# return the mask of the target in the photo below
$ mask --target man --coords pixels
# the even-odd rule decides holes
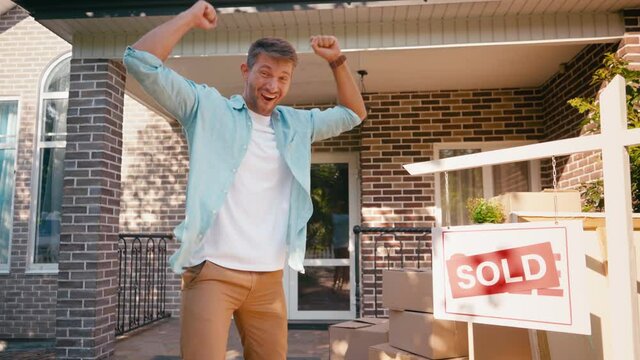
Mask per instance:
[[[287,349],[287,315],[282,281],[283,269],[287,252],[289,266],[303,273],[307,222],[313,210],[309,196],[311,142],[337,135],[358,125],[366,115],[364,103],[335,38],[331,36],[313,36],[310,41],[314,52],[329,63],[336,83],[339,106],[325,110],[300,110],[278,105],[287,94],[297,61],[296,52],[288,42],[274,38],[261,39],[252,44],[246,62],[240,68],[244,84],[243,94],[226,99],[216,89],[187,80],[163,65],[175,45],[192,28],[214,29],[217,22],[215,8],[201,0],[189,9],[151,31],[125,51],[124,61],[129,73],[140,82],[144,89],[178,120],[183,127],[189,147],[190,171],[187,192],[185,220],[174,231],[181,243],[180,249],[170,258],[172,270],[182,274],[181,351],[185,360],[224,359],[230,322],[233,315],[242,339],[245,359],[285,360]]]

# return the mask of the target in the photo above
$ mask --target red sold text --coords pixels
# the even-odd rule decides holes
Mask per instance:
[[[512,292],[517,292],[534,289],[550,288],[559,286],[559,276],[557,271],[551,244],[548,242],[467,256],[459,254],[454,255],[446,261],[446,265],[453,297],[458,298]]]

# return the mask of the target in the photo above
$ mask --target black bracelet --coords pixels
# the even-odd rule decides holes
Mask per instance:
[[[333,69],[335,69],[342,65],[346,60],[347,59],[345,55],[343,54],[341,54],[338,58],[330,62],[329,61],[329,66]]]

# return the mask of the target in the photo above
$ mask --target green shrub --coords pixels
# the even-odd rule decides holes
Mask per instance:
[[[617,75],[624,76],[626,83],[626,96],[628,123],[628,128],[640,128],[640,71],[630,69],[628,62],[618,57],[613,53],[607,53],[604,58],[602,67],[593,74],[591,84],[605,86]],[[584,98],[578,97],[567,101],[570,105],[586,116],[582,123],[587,133],[596,133],[600,131],[600,112],[599,103],[597,97]],[[599,180],[587,183],[582,183],[580,188],[583,204],[583,212],[603,211],[605,205],[603,181]],[[628,146],[630,162],[632,200],[633,212],[640,212],[640,146]]]
[[[487,223],[503,223],[506,218],[504,214],[504,210],[501,204],[494,201],[490,201],[483,198],[470,198],[467,202],[467,208],[469,212],[469,217],[473,222],[478,224]]]

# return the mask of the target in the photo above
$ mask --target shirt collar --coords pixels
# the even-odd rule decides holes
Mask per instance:
[[[243,97],[240,95],[233,95],[230,99],[231,104],[234,109],[239,110],[240,110],[247,105],[246,104]]]

